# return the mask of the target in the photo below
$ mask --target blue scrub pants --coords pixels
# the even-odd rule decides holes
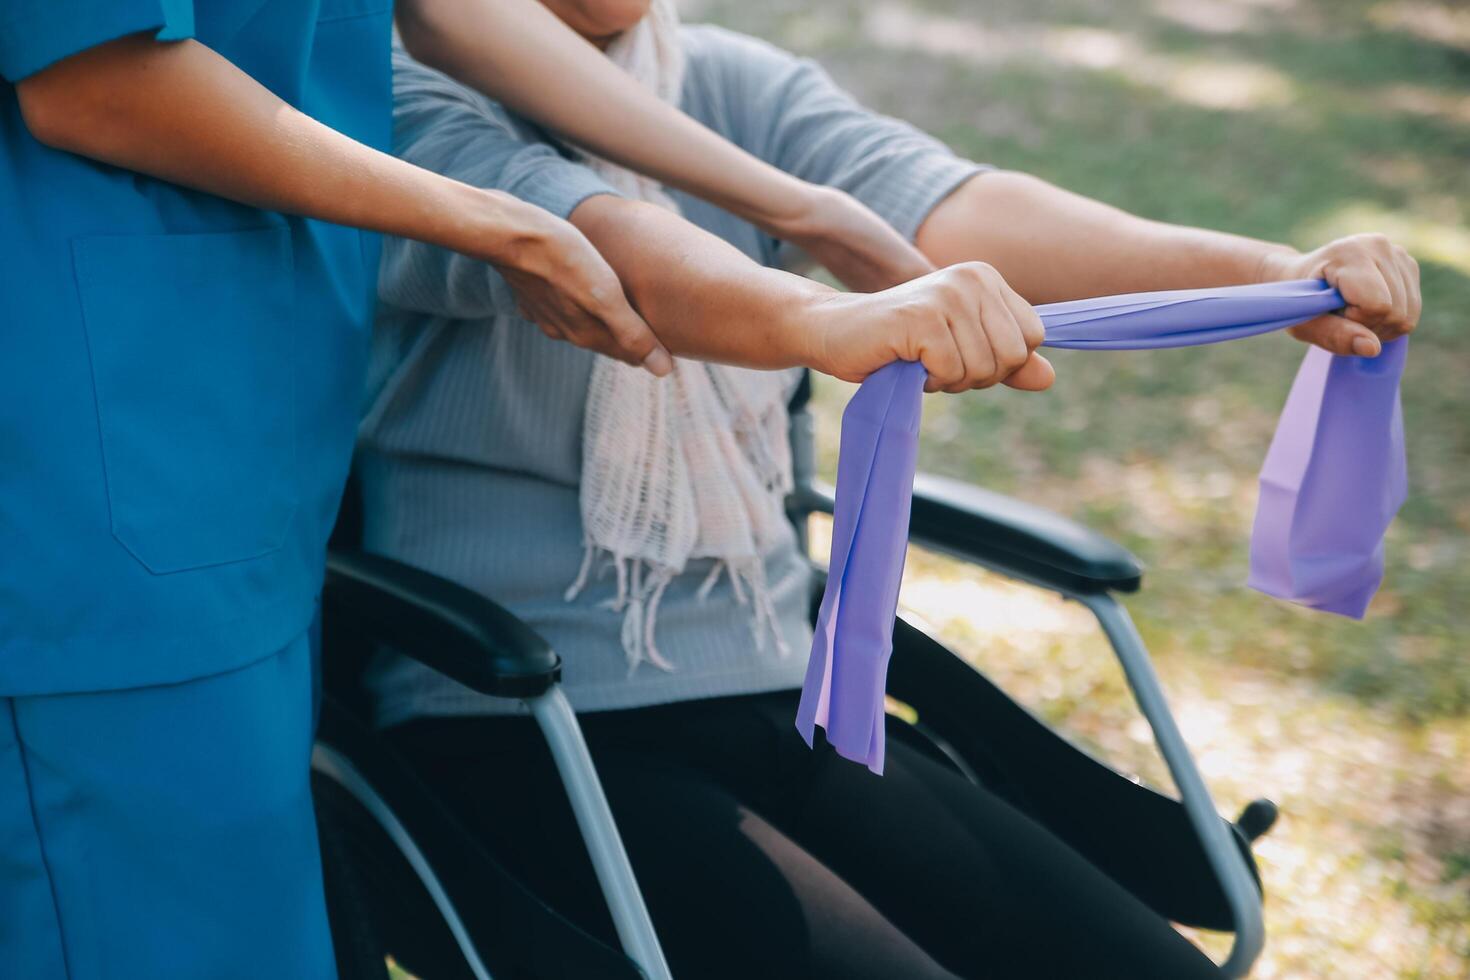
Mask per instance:
[[[320,980],[336,976],[322,892],[319,850],[309,785],[312,721],[310,644],[305,634],[283,650],[243,668],[179,684],[96,693],[0,698],[0,976],[30,980],[116,978],[163,980],[225,980],[263,977]]]

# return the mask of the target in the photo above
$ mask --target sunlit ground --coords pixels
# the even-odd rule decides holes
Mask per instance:
[[[867,102],[920,124],[969,156],[1024,170],[1143,214],[1308,245],[1348,231],[1386,230],[1414,251],[1424,265],[1426,314],[1404,382],[1413,495],[1390,536],[1387,582],[1364,624],[1299,611],[1242,589],[1257,471],[1301,349],[1283,336],[1201,350],[1107,355],[1059,352],[1057,389],[1043,397],[1001,392],[927,401],[921,466],[1036,500],[1117,537],[1148,562],[1144,591],[1130,600],[1185,732],[1224,811],[1264,795],[1282,804],[1283,820],[1258,849],[1267,888],[1268,947],[1256,976],[1317,978],[1470,977],[1470,657],[1464,637],[1470,586],[1470,4],[1442,0],[811,0],[704,0],[684,10],[813,55]],[[912,558],[903,598],[1008,690],[1075,737],[1162,786],[1168,780],[1104,643],[1081,608],[936,558]],[[829,472],[845,386],[820,385],[818,407]]]

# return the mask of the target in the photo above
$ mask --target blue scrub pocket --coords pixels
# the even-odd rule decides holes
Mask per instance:
[[[113,536],[150,571],[161,574],[258,558],[281,548],[297,505],[293,262],[287,227],[225,233],[86,237],[72,244],[91,360]]]

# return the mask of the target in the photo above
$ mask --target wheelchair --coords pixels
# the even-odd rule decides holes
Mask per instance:
[[[329,555],[322,601],[322,705],[312,767],[329,910],[342,980],[386,977],[385,953],[425,980],[532,978],[667,978],[671,976],[575,716],[559,686],[562,663],[544,639],[491,599],[404,563],[359,550],[360,505],[349,487]],[[914,483],[911,540],[1073,599],[1092,611],[1112,646],[1182,797],[1174,800],[1121,774],[1055,732],[915,623],[899,616],[887,691],[917,714],[896,735],[998,794],[1076,849],[1162,916],[1188,926],[1235,934],[1221,976],[1246,976],[1264,942],[1261,884],[1250,847],[1277,819],[1274,803],[1256,799],[1232,823],[1218,815],[1169,710],[1141,639],[1117,596],[1141,587],[1141,564],[1120,545],[1051,512],[962,483],[920,474]],[[612,948],[562,917],[507,872],[373,729],[360,677],[367,658],[378,645],[386,645],[486,695],[523,700],[547,741],[583,838],[565,846],[587,848],[622,948]],[[808,376],[790,406],[795,488],[786,506],[803,542],[811,514],[832,512],[832,491],[817,480]]]

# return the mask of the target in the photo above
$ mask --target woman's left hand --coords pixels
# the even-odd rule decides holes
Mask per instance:
[[[1304,255],[1285,250],[1268,254],[1262,263],[1260,281],[1274,281],[1321,278],[1337,288],[1348,304],[1340,314],[1328,314],[1290,329],[1292,336],[1337,354],[1371,357],[1379,354],[1383,343],[1410,333],[1418,323],[1422,307],[1418,264],[1405,250],[1380,234],[1361,234],[1338,239]]]
[[[878,292],[934,271],[934,266],[920,251],[873,211],[843,191],[830,187],[807,184],[802,193],[802,207],[797,214],[767,222],[766,231],[800,248],[852,290],[860,292]]]

